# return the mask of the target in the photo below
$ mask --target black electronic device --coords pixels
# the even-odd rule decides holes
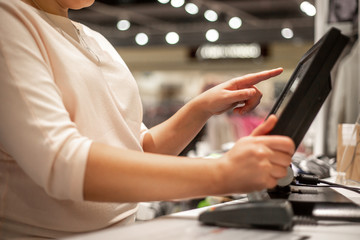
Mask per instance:
[[[296,147],[298,147],[331,90],[331,81],[330,77],[332,68],[350,39],[342,34],[337,28],[332,28],[306,52],[299,62],[295,70],[273,107],[269,114],[274,114],[279,118],[273,130],[268,134],[273,135],[282,135],[291,137],[295,143]],[[293,214],[312,216],[313,211],[321,206],[321,199],[332,194],[339,194],[330,189],[330,192],[316,193],[310,195],[308,200],[302,201],[303,195],[290,193],[287,197],[290,199],[272,199],[254,202],[250,202],[245,205],[242,203],[224,207],[215,208],[200,214],[199,221],[208,224],[224,226],[241,227],[247,226],[252,227],[286,229],[290,229],[294,221],[289,217]],[[356,208],[352,202],[347,199],[346,203]],[[293,211],[291,212],[287,211],[290,203]],[[277,213],[274,216],[268,215],[271,212]],[[329,214],[329,208],[325,209]],[[303,209],[304,205],[308,208]]]
[[[278,117],[278,121],[275,126],[269,134],[272,135],[283,135],[291,137],[295,143],[296,147],[298,147],[331,90],[330,74],[332,69],[341,53],[349,41],[348,37],[343,35],[337,28],[332,28],[304,54],[286,85],[269,114],[274,114]]]
[[[356,222],[360,222],[360,206],[353,202],[351,200],[334,190],[329,187],[303,186],[298,186],[294,185],[296,186],[291,186],[291,192],[286,198],[291,204],[294,214],[298,216],[305,216],[310,217],[316,220],[327,220]]]
[[[199,220],[202,222],[209,225],[214,225],[226,227],[246,227],[270,229],[281,230],[290,230],[293,225],[293,213],[292,208],[289,202],[281,199],[277,199],[275,200],[261,201],[241,203],[225,205],[217,207],[213,207],[199,215]]]

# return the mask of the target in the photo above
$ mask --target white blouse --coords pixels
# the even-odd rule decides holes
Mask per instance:
[[[1,232],[29,234],[48,237],[58,237],[73,232],[80,232],[98,229],[117,223],[134,214],[137,205],[132,203],[123,204],[86,202],[83,198],[83,184],[85,168],[90,145],[93,141],[105,143],[117,147],[142,151],[141,140],[146,128],[142,123],[142,107],[137,85],[131,73],[117,52],[104,37],[81,24],[60,16],[52,15],[36,9],[19,0],[0,0],[0,162],[0,239]]]

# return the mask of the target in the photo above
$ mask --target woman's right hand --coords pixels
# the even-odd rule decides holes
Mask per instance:
[[[221,182],[225,184],[220,187],[227,193],[245,193],[276,187],[277,180],[287,175],[287,169],[291,162],[292,156],[295,150],[295,146],[291,138],[283,136],[266,135],[276,125],[277,118],[272,115],[263,123],[254,130],[250,136],[242,138],[236,142],[235,146],[220,159]]]

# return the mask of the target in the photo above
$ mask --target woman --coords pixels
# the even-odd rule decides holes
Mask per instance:
[[[148,129],[142,124],[142,108],[136,83],[124,62],[111,45],[98,33],[81,24],[68,19],[68,9],[78,9],[92,5],[93,0],[0,0],[0,68],[1,72],[0,101],[0,230],[3,236],[10,237],[28,236],[54,238],[76,233],[96,230],[118,224],[125,224],[133,221],[136,210],[136,202],[187,198],[214,195],[249,192],[275,186],[277,179],[284,177],[294,151],[294,144],[290,138],[279,136],[264,136],[276,124],[276,117],[272,116],[255,130],[251,136],[238,140],[233,149],[217,160],[195,159],[175,156],[189,143],[210,117],[233,108],[240,102],[245,102],[245,106],[235,110],[242,114],[256,107],[262,95],[254,84],[282,73],[282,69],[275,69],[230,80],[207,91],[190,101],[171,118],[158,126]]]

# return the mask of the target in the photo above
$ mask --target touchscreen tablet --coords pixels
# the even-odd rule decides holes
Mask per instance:
[[[331,90],[330,72],[350,38],[344,36],[337,28],[332,28],[307,51],[301,59],[292,75],[286,85],[269,114],[274,114],[278,117],[278,121],[275,127],[269,134],[274,135],[283,135],[291,137],[295,143],[296,147],[298,147],[303,138]]]

